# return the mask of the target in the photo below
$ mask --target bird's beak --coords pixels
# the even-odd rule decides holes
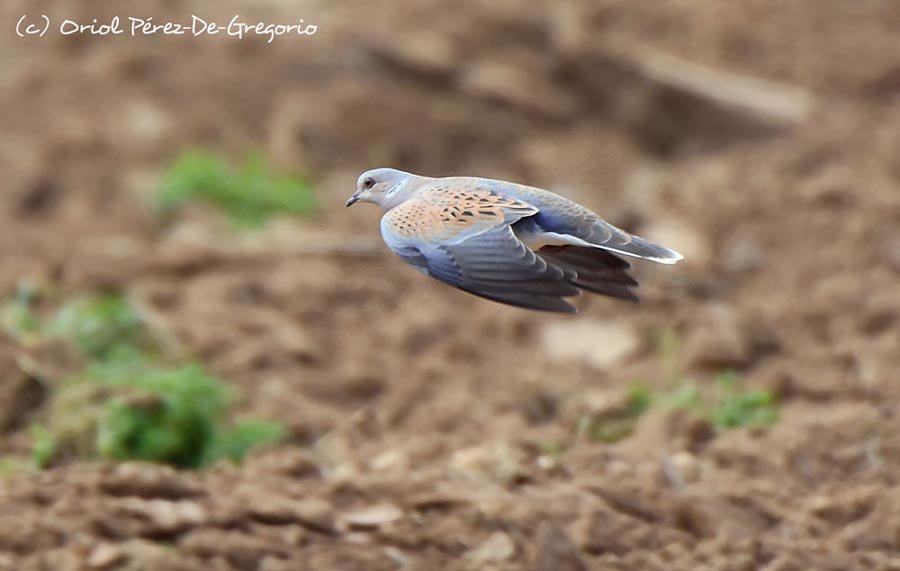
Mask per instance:
[[[346,203],[346,207],[348,207],[352,205],[358,201],[360,197],[360,192],[358,189],[357,191],[353,193],[347,201]]]

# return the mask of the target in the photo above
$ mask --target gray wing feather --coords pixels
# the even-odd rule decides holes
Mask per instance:
[[[611,224],[589,209],[565,197],[546,190],[502,181],[484,180],[482,184],[533,205],[540,210],[531,221],[547,231],[574,236],[592,245],[622,254],[641,258],[659,263],[670,264],[683,259],[679,253],[624,231]]]
[[[392,250],[402,259],[416,269],[424,274],[428,275],[428,260],[417,247],[399,247]]]
[[[516,306],[549,311],[574,312],[575,308],[561,298],[580,294],[580,289],[570,282],[577,278],[574,272],[563,269],[535,254],[520,241],[508,226],[504,225],[454,245],[446,246],[425,246],[420,250],[427,260],[429,275],[475,295]]]

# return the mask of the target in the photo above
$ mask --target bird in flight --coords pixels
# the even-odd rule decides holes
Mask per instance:
[[[551,191],[503,181],[471,177],[429,178],[389,168],[376,168],[359,176],[356,190],[346,203],[369,202],[379,205],[386,211],[381,220],[381,236],[391,250],[420,272],[472,294],[506,304],[536,310],[575,313],[577,309],[564,298],[579,295],[582,290],[635,302],[639,300],[632,288],[639,284],[628,272],[630,265],[623,255],[671,265],[683,258],[677,252],[632,235],[606,222],[589,209]]]

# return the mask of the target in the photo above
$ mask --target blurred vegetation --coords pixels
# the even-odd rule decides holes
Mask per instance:
[[[30,282],[24,282],[19,285],[13,298],[0,307],[0,326],[3,332],[15,338],[25,341],[37,336],[41,327],[40,321],[32,309],[36,294],[36,287]]]
[[[303,216],[312,214],[318,206],[311,185],[302,177],[273,174],[260,155],[249,155],[239,168],[233,168],[221,158],[211,153],[200,151],[190,151],[181,155],[164,175],[161,188],[156,197],[156,207],[163,212],[169,212],[189,202],[205,203],[221,210],[239,227],[254,228],[264,225],[271,217],[282,215]]]
[[[611,407],[598,414],[586,415],[579,420],[578,434],[585,435],[591,442],[614,443],[628,437],[632,434],[641,416],[653,406],[664,406],[684,410],[697,417],[707,420],[715,429],[722,431],[735,428],[767,426],[777,421],[779,417],[779,404],[776,397],[770,390],[749,388],[741,385],[738,374],[730,371],[717,374],[710,386],[702,386],[695,382],[685,381],[673,390],[665,390],[654,393],[643,383],[634,383],[621,405]]]
[[[630,389],[623,405],[619,407],[615,407],[599,415],[583,417],[580,421],[579,434],[585,434],[591,442],[612,443],[621,440],[631,435],[641,415],[648,410],[652,403],[652,394],[645,385],[635,385]]]
[[[34,311],[34,289],[23,286],[18,295],[0,311],[5,331],[19,338],[32,340],[62,338],[70,342],[82,352],[88,363],[85,369],[59,383],[45,407],[42,422],[32,427],[32,459],[39,468],[68,458],[156,461],[184,468],[201,468],[222,459],[240,461],[253,446],[276,442],[285,435],[280,424],[254,420],[227,423],[229,409],[236,396],[226,382],[211,375],[198,363],[179,363],[166,357],[155,341],[155,337],[133,304],[120,295],[82,297],[65,303],[43,321]]]
[[[649,332],[657,348],[660,373],[655,382],[634,381],[627,392],[611,394],[609,399],[595,404],[595,409],[580,412],[576,417],[573,437],[539,442],[541,453],[554,458],[562,456],[575,442],[584,441],[596,443],[611,444],[624,440],[633,434],[643,414],[654,408],[682,410],[692,417],[704,420],[718,432],[731,429],[768,426],[778,421],[780,414],[778,397],[770,389],[747,386],[735,371],[722,371],[702,381],[695,380],[687,376],[681,339],[674,327]]]
[[[141,348],[147,352],[153,345],[153,341],[139,315],[132,305],[124,297],[115,295],[79,298],[64,304],[46,325],[43,330],[44,335],[69,339],[89,358],[103,360],[121,348],[132,347]]]
[[[713,426],[719,430],[744,427],[765,426],[773,424],[779,417],[779,404],[775,395],[769,389],[754,389],[741,386],[739,378],[735,372],[728,371],[716,375],[711,391],[703,392],[698,390],[697,386],[692,384],[685,385],[670,395],[670,400],[674,406],[684,408],[710,421]]]
[[[224,421],[230,399],[227,384],[208,374],[200,364],[191,363],[167,367],[124,351],[115,357],[91,364],[84,372],[65,381],[48,407],[46,424],[35,427],[33,457],[37,465],[42,466],[61,456],[91,457],[118,460],[142,460],[166,463],[183,468],[200,468],[222,459],[240,461],[253,446],[279,440],[284,434],[279,424],[257,421],[245,421],[230,425]]]

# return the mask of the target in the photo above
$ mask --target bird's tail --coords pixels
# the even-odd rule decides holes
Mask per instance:
[[[637,236],[632,235],[628,241],[622,241],[625,243],[619,243],[611,241],[600,245],[601,248],[620,254],[636,257],[658,263],[665,264],[673,264],[683,259],[682,255],[675,251],[651,242]]]

